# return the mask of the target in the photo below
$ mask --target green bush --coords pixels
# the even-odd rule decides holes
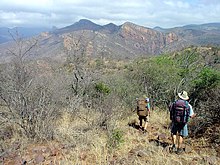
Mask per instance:
[[[107,94],[111,93],[110,92],[110,89],[107,85],[102,82],[100,82],[96,84],[95,87],[96,91],[100,93]]]
[[[118,129],[114,129],[111,133],[110,135],[108,144],[110,148],[118,148],[120,145],[121,144],[124,142],[123,136],[123,132],[122,131]]]
[[[219,72],[216,70],[209,68],[203,68],[198,76],[198,78],[194,80],[195,88],[200,89],[208,89],[216,87],[217,83],[218,85],[220,81],[220,72]]]

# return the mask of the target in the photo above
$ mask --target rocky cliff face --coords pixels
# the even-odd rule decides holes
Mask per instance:
[[[174,42],[178,42],[179,37],[174,33],[171,32],[171,33],[166,34],[165,36],[165,40],[166,44],[172,44]]]
[[[79,35],[79,31],[75,31],[71,33],[66,33],[62,35],[64,47],[69,50],[76,46],[83,45],[82,43],[84,43],[85,48],[90,48],[86,52],[90,54],[101,54],[101,50],[108,48],[109,54],[117,54],[114,49],[118,49],[118,54],[123,54],[125,50],[128,56],[134,56],[134,54],[138,54],[153,55],[161,53],[163,48],[167,47],[166,46],[178,41],[178,36],[174,33],[171,32],[167,34],[163,34],[163,33],[152,29],[139,26],[129,22],[127,22],[117,28],[115,25],[109,25],[98,31],[87,30],[82,31],[81,34],[83,37]],[[80,41],[76,41],[80,39],[78,38],[82,39]],[[91,51],[98,51],[92,53]],[[94,49],[95,46],[98,49]],[[78,43],[78,45],[74,44]]]
[[[126,23],[122,25],[120,30],[119,35],[126,40],[129,45],[138,51],[141,51],[146,54],[157,54],[161,52],[161,48],[165,47],[165,36],[160,32],[147,28],[143,27],[130,23]]]
[[[205,45],[209,44],[220,45],[220,24],[210,24],[198,26],[187,26],[169,29],[163,29],[159,27],[152,29],[137,25],[130,22],[127,22],[119,26],[111,23],[103,26],[95,24],[93,22],[86,20],[81,20],[75,24],[53,31],[54,32],[41,33],[38,38],[41,47],[38,52],[40,57],[66,56],[63,50],[78,49],[83,49],[85,54],[91,57],[97,57],[104,56],[108,58],[112,58],[129,59],[141,56],[157,55],[162,53],[165,51],[173,51],[178,50],[190,45]],[[0,50],[9,48],[11,44],[0,44]],[[0,53],[0,58],[4,57],[4,53]]]

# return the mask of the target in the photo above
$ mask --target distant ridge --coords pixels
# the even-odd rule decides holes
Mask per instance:
[[[120,27],[112,23],[108,23],[110,24],[104,25],[102,29],[105,30],[106,30],[112,33],[118,31]]]
[[[32,27],[30,28],[20,27],[10,28],[4,27],[0,27],[0,44],[6,42],[13,40],[12,39],[11,34],[9,33],[16,34],[14,33],[18,32],[20,36],[25,38],[30,37],[34,37],[32,36],[38,35],[42,32],[45,31],[49,31],[52,29],[46,28],[36,28]]]
[[[53,32],[56,33],[65,33],[73,31],[84,30],[91,30],[95,31],[100,29],[103,27],[100,25],[96,24],[91,21],[84,19],[82,19],[77,22],[69,26],[63,27],[65,28],[58,29],[55,31]]]
[[[41,47],[38,52],[38,57],[57,57],[63,55],[63,48],[72,47],[74,46],[73,42],[80,41],[79,45],[84,45],[86,56],[95,57],[105,56],[105,58],[128,59],[132,59],[141,56],[149,56],[158,55],[164,52],[167,52],[179,50],[189,46],[204,46],[209,45],[216,46],[220,46],[220,23],[215,23],[196,25],[188,25],[180,27],[168,28],[154,27],[156,28],[150,28],[138,25],[131,22],[126,22],[123,24],[118,26],[112,23],[107,24],[102,26],[94,23],[89,20],[83,19],[71,25],[61,28],[53,28],[53,31],[49,31],[38,36],[38,42]],[[2,29],[2,32],[0,36],[0,40],[4,42],[8,41],[3,32],[6,29]],[[3,49],[7,49],[11,46],[9,42],[8,44],[0,45],[0,51],[4,52]],[[4,58],[5,54],[1,52],[0,58]]]

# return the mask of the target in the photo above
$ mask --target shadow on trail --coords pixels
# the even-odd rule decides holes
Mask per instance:
[[[167,138],[166,135],[162,134],[158,134],[158,136],[154,138],[149,139],[149,142],[154,144],[154,145],[163,147],[164,149],[168,147],[169,146],[171,146],[171,143],[165,142],[164,138],[165,139]],[[133,122],[129,123],[128,122],[128,126],[140,131],[142,131],[142,128],[137,123]],[[168,126],[164,129],[168,129],[170,127]]]
[[[141,128],[140,126],[134,123],[128,123],[128,127],[129,126],[138,130],[142,129]]]
[[[149,142],[153,143],[152,142],[158,146],[160,146],[164,148],[165,148],[171,145],[170,143],[161,141],[157,139],[149,139]]]

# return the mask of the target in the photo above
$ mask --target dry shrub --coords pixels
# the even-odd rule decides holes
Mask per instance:
[[[120,119],[123,110],[119,111],[119,113],[117,109],[112,108],[112,112],[109,116],[106,113],[99,110],[95,110],[81,107],[78,112],[73,114],[68,110],[63,110],[61,117],[57,120],[56,125],[57,128],[55,137],[57,140],[70,146],[74,146],[74,148],[71,152],[72,158],[68,158],[75,163],[83,162],[87,162],[97,164],[106,164],[108,159],[112,153],[109,151],[114,148],[116,149],[123,141],[123,133],[121,131],[124,127],[120,121],[119,117]],[[99,121],[106,121],[105,125]]]
[[[99,162],[102,160],[106,160],[107,152],[106,144],[107,142],[106,134],[103,130],[98,128],[97,125],[92,125],[93,121],[97,121],[100,116],[101,115],[97,112],[90,113],[86,113],[85,109],[81,109],[77,114],[77,116],[73,117],[72,115],[65,111],[63,113],[61,117],[57,122],[57,130],[56,139],[57,139],[61,142],[65,143],[68,145],[74,146],[74,149],[73,149],[70,154],[74,156],[70,158],[74,163],[92,160],[92,162]],[[87,160],[82,160],[85,159]]]

